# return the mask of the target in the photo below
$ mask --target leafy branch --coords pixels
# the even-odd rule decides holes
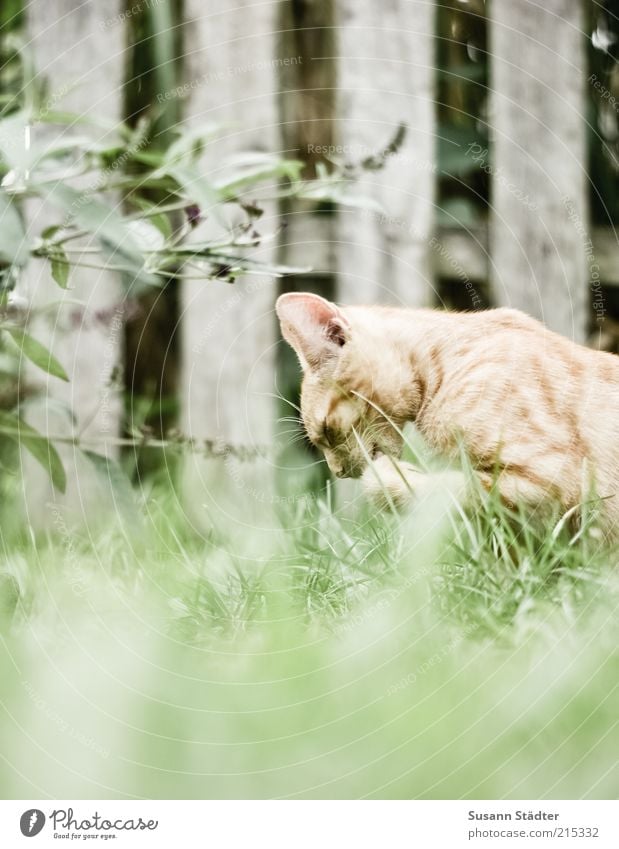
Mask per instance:
[[[62,290],[70,290],[72,268],[104,269],[119,273],[126,289],[134,295],[144,287],[161,287],[174,278],[235,281],[239,275],[256,274],[279,276],[309,270],[258,261],[250,252],[278,236],[278,232],[265,232],[261,226],[264,205],[293,197],[375,208],[375,204],[351,190],[360,172],[348,163],[331,163],[330,169],[322,167],[318,180],[307,181],[300,178],[304,163],[265,153],[242,153],[218,162],[217,177],[206,176],[203,160],[219,131],[213,124],[170,133],[171,142],[161,149],[151,144],[152,127],[144,119],[133,129],[125,125],[112,126],[87,121],[84,117],[37,106],[37,95],[31,93],[18,108],[0,115],[0,336],[5,342],[4,351],[17,357],[19,369],[24,358],[56,379],[69,380],[64,368],[54,355],[24,329],[31,308],[19,310],[12,294],[23,268],[34,258],[48,261],[52,278]],[[69,444],[86,451],[94,446],[75,436],[43,436],[24,421],[19,411],[0,411],[0,434],[25,447],[48,471],[55,487],[64,492],[66,476],[55,444]],[[105,439],[106,446],[133,447],[182,448],[210,455],[258,456],[267,451],[193,441],[179,436],[169,440],[151,440],[141,433],[127,438]],[[36,198],[57,214],[57,221],[34,237],[24,227],[22,204],[27,198]],[[381,154],[382,161],[396,150],[403,133],[399,129],[396,139]],[[359,165],[363,169],[380,167],[373,161]],[[109,141],[103,146],[98,139],[102,130]]]

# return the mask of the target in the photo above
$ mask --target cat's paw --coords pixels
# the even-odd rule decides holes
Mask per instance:
[[[402,508],[412,501],[415,491],[425,478],[424,474],[416,469],[412,464],[394,459],[385,455],[380,455],[367,466],[361,478],[363,490],[366,497],[370,502],[380,509],[387,509],[391,507]]]

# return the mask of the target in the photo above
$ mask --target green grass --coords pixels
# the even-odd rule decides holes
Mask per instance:
[[[290,499],[251,517],[238,492],[228,505],[228,518],[197,501],[189,519],[172,487],[162,482],[144,491],[132,522],[112,519],[97,531],[71,531],[58,523],[45,537],[23,532],[4,509],[1,757],[0,790],[4,798],[242,797],[615,798],[619,789],[617,557],[601,543],[593,522],[576,531],[555,516],[536,523],[525,513],[510,513],[492,499],[474,515],[458,516],[440,494],[407,517],[377,516],[359,506],[345,516],[333,508],[334,499]]]

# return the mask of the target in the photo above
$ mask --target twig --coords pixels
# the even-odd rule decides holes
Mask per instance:
[[[171,448],[183,449],[191,453],[200,454],[214,458],[231,456],[237,459],[248,460],[273,456],[273,449],[269,446],[261,446],[237,445],[210,439],[197,439],[179,434],[173,438],[163,439],[152,438],[145,434],[139,438],[131,437],[99,437],[56,435],[46,435],[29,431],[27,435],[29,440],[34,439],[73,446],[77,448],[87,449],[91,447],[151,448],[161,450]],[[20,428],[0,427],[0,434],[12,437],[18,440],[21,435]]]

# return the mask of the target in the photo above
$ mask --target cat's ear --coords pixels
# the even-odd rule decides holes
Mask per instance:
[[[289,293],[279,297],[276,303],[276,312],[280,322],[283,337],[294,349],[304,370],[316,369],[327,359],[336,355],[348,339],[350,324],[339,308],[334,304],[317,295],[309,293]]]

